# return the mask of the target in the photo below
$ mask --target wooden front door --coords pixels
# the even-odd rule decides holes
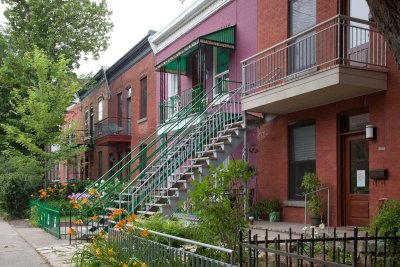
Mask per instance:
[[[344,162],[344,182],[345,216],[345,224],[349,226],[365,226],[369,224],[369,145],[368,140],[365,139],[365,135],[354,135],[345,137]]]

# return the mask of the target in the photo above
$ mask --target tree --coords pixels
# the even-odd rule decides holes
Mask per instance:
[[[247,223],[245,216],[247,212],[243,207],[247,200],[243,184],[255,175],[255,170],[246,162],[231,160],[226,169],[221,165],[216,169],[210,168],[210,174],[199,181],[195,181],[191,184],[196,189],[190,192],[191,198],[190,202],[193,206],[193,210],[200,217],[200,227],[211,232],[213,235],[218,237],[220,243],[227,248],[233,249],[237,247],[238,232],[246,227]]]
[[[366,0],[370,8],[371,13],[376,23],[379,30],[383,35],[388,43],[389,47],[394,54],[396,62],[400,65],[400,1],[396,0]]]
[[[17,119],[11,119],[0,124],[1,128],[5,131],[7,140],[22,148],[22,152],[14,151],[10,152],[10,155],[26,156],[36,158],[43,170],[45,162],[61,160],[78,152],[74,146],[63,146],[63,134],[60,130],[60,126],[64,123],[64,115],[67,108],[72,102],[74,95],[80,86],[73,73],[69,72],[68,61],[62,57],[57,60],[53,60],[46,56],[43,51],[36,49],[33,52],[25,54],[25,72],[31,74],[31,82],[25,85],[21,85],[23,90],[15,87],[12,91],[12,110],[14,110]],[[62,145],[57,153],[50,153],[45,147],[49,145]]]
[[[7,20],[6,34],[8,35],[13,48],[14,52],[21,52],[32,51],[36,47],[43,50],[52,59],[58,59],[62,54],[65,59],[69,60],[69,65],[73,67],[77,67],[82,54],[86,56],[91,55],[95,58],[99,57],[99,52],[105,50],[108,46],[109,37],[108,34],[114,25],[110,20],[110,16],[112,12],[107,9],[106,0],[95,1],[87,0],[0,0],[8,5],[4,14]]]

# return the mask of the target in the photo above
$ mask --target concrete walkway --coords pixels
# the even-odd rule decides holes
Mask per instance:
[[[289,230],[291,228],[292,238],[300,238],[300,235],[303,234],[310,236],[312,231],[309,225],[305,226],[304,224],[299,223],[277,222],[271,222],[265,221],[259,220],[261,221],[254,221],[254,224],[250,226],[251,231],[252,235],[257,234],[259,240],[265,239],[266,230],[268,230],[268,240],[272,240],[279,237],[281,239],[289,239]],[[336,235],[339,237],[343,237],[346,232],[346,236],[353,236],[354,231],[354,227],[336,227]],[[334,227],[323,227],[323,229],[316,227],[314,228],[315,234],[322,234],[324,233],[329,236],[333,236],[334,231]],[[362,235],[363,231],[358,234]]]
[[[19,220],[7,222],[0,220],[0,266],[27,266],[31,267],[42,266],[47,266],[62,267],[71,266],[71,259],[73,254],[76,250],[78,246],[70,246],[68,240],[62,239],[58,239],[43,230],[43,229],[32,227],[28,220]]]

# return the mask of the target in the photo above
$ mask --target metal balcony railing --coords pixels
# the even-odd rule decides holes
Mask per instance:
[[[337,15],[307,30],[283,41],[242,61],[242,72],[243,92],[246,94],[254,93],[260,89],[264,90],[310,73],[326,69],[338,65],[346,65],[351,67],[373,69],[386,69],[386,63],[387,45],[382,35],[376,30],[375,23],[341,15]]]
[[[103,119],[95,124],[95,139],[97,139],[104,136],[111,135],[131,135],[131,118],[113,117]]]
[[[233,81],[229,81],[229,79],[222,79],[227,78],[227,74],[219,76],[219,80],[210,93],[205,93],[206,90],[199,85],[196,85],[180,94],[173,96],[169,97],[169,99],[161,102],[159,104],[160,123],[165,123],[169,122],[173,119],[176,120],[182,118],[178,115],[184,113],[184,109],[192,109],[193,112],[202,112],[204,109],[207,103],[217,96],[226,93],[230,90],[236,89],[238,82]]]

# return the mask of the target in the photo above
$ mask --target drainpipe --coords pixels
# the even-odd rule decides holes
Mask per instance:
[[[242,159],[243,161],[248,162],[249,158],[248,159],[247,138],[247,120],[245,111],[242,111],[243,125],[244,129],[244,137],[243,146]],[[245,183],[244,189],[245,193],[245,198],[246,200],[244,204],[245,218],[247,221],[247,212],[249,205],[249,185],[247,180]],[[245,93],[245,70],[243,64],[242,67],[242,97]]]

